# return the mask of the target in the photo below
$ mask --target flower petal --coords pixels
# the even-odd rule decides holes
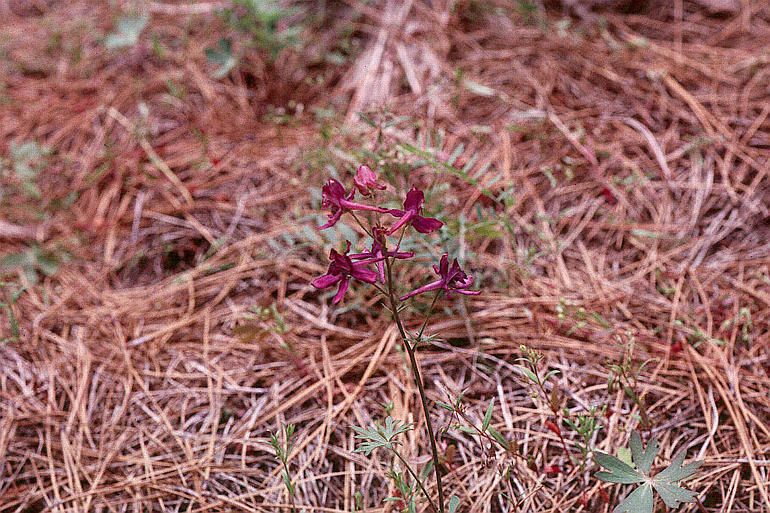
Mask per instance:
[[[411,297],[415,295],[435,290],[442,288],[444,284],[444,280],[437,280],[412,291],[404,296],[400,297],[399,300],[402,301]]]
[[[364,259],[374,258],[378,257],[373,252],[369,251],[367,252],[363,252],[361,253],[348,255],[351,260],[357,260]]]
[[[340,182],[332,178],[322,187],[322,202],[323,208],[328,208],[331,206],[339,206],[339,201],[345,198],[345,188]]]
[[[346,199],[342,199],[339,204],[343,208],[350,210],[361,210],[372,211],[382,213],[389,213],[389,209],[374,206],[366,205],[355,202],[350,201]]]
[[[333,285],[342,279],[341,275],[326,274],[315,279],[311,283],[312,286],[318,289],[324,289],[329,287]]]
[[[333,214],[329,214],[329,221],[323,225],[317,228],[320,230],[323,230],[331,227],[335,225],[340,219],[343,213],[342,208]]]
[[[340,283],[339,288],[337,292],[332,301],[333,305],[334,304],[338,303],[343,297],[348,288],[349,284],[349,278],[345,277]]]
[[[390,235],[396,231],[403,226],[407,224],[414,215],[412,211],[408,211],[388,230],[387,235]]]
[[[377,174],[365,165],[363,165],[358,168],[355,178],[354,176],[354,184],[363,196],[368,196],[371,194],[369,188],[373,188],[381,190],[385,190],[385,186],[377,181],[378,177]]]
[[[355,265],[351,272],[351,276],[361,281],[369,283],[375,283],[377,280],[378,274],[374,271]]]
[[[419,213],[421,209],[424,202],[424,196],[423,192],[415,187],[412,187],[408,192],[406,198],[404,202],[404,206],[405,210],[414,212],[415,214]]]
[[[444,223],[434,218],[428,218],[417,215],[414,215],[412,221],[412,225],[418,232],[423,233],[429,233],[442,227]]]

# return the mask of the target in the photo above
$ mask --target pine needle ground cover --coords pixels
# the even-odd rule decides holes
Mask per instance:
[[[454,512],[770,512],[770,119],[770,8],[764,2],[696,1],[599,2],[343,1],[104,2],[12,0],[0,7],[0,512],[443,511]]]

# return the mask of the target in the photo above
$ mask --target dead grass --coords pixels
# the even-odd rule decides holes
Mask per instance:
[[[705,459],[704,471],[691,484],[708,512],[770,512],[770,401],[769,397],[770,239],[769,215],[770,114],[770,9],[762,2],[743,2],[740,14],[714,17],[690,2],[653,2],[637,15],[604,11],[606,25],[562,17],[559,11],[509,12],[507,2],[381,2],[374,8],[349,0],[326,8],[354,27],[357,56],[339,67],[287,51],[273,65],[251,51],[238,72],[221,81],[212,80],[202,51],[225,31],[218,17],[157,4],[143,44],[124,52],[107,52],[99,39],[111,29],[114,11],[92,2],[3,2],[0,138],[4,146],[32,139],[55,150],[38,182],[45,200],[33,201],[19,192],[11,174],[4,175],[0,248],[7,255],[37,243],[70,261],[35,285],[14,270],[4,278],[28,287],[13,309],[21,324],[21,339],[0,346],[0,511],[288,511],[279,471],[264,440],[282,424],[298,424],[297,444],[291,462],[305,511],[353,511],[355,492],[361,492],[367,511],[393,511],[381,460],[355,454],[350,424],[367,425],[392,400],[394,417],[418,422],[404,445],[410,459],[424,454],[424,431],[395,331],[365,292],[349,296],[350,310],[333,311],[307,283],[325,267],[324,248],[286,242],[284,234],[300,235],[311,205],[309,188],[320,186],[325,171],[307,155],[312,148],[338,164],[341,152],[362,139],[372,148],[375,136],[354,123],[357,111],[382,104],[421,123],[387,131],[388,142],[423,140],[428,131],[444,130],[443,159],[463,142],[459,165],[478,152],[478,166],[491,163],[480,184],[503,172],[492,193],[513,187],[515,203],[508,207],[482,197],[481,189],[450,177],[445,211],[474,220],[479,205],[511,221],[513,229],[500,238],[468,235],[461,244],[479,256],[468,264],[484,278],[485,293],[438,320],[432,329],[447,341],[421,354],[429,395],[439,401],[468,387],[469,415],[480,417],[492,396],[499,405],[492,424],[543,465],[564,464],[556,439],[543,425],[549,411],[532,401],[512,365],[522,343],[540,350],[561,373],[558,389],[575,412],[607,400],[605,360],[617,354],[616,338],[636,340],[636,359],[657,358],[640,379],[666,459],[687,445],[690,457]],[[443,441],[458,448],[447,477],[450,490],[463,498],[463,511],[512,511],[498,496],[513,491],[525,512],[581,511],[580,494],[600,486],[586,474],[566,481],[521,467],[510,481],[495,471],[501,457],[465,437],[450,435]],[[630,402],[620,392],[610,397],[611,411],[597,440],[598,449],[614,452],[637,425]],[[281,334],[250,312],[251,306],[275,304],[289,329]],[[336,109],[330,143],[322,140],[312,106]],[[320,56],[334,45],[339,29],[318,36],[308,52]],[[288,123],[271,122],[272,106],[291,109]],[[612,509],[592,494],[591,512]],[[75,190],[77,197],[67,208],[54,204]],[[164,47],[163,58],[152,52],[150,36]],[[449,421],[444,411],[436,410],[439,426]]]

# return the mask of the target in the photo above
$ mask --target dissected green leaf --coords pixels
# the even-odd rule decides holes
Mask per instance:
[[[382,426],[376,421],[367,428],[352,426],[352,429],[358,434],[354,437],[362,441],[357,447],[354,452],[359,453],[363,453],[368,456],[374,450],[380,448],[386,448],[395,451],[395,446],[401,443],[394,438],[400,434],[407,432],[412,428],[412,424],[402,424],[388,416]]]
[[[21,253],[14,253],[3,256],[0,260],[0,267],[11,269],[28,266],[34,263],[34,258],[30,251],[26,251]]]
[[[694,491],[687,490],[674,483],[668,482],[659,482],[656,478],[653,482],[653,486],[663,500],[667,507],[674,508],[678,507],[680,503],[693,502],[696,495]]]
[[[596,477],[601,480],[607,482],[624,483],[628,484],[635,483],[640,483],[645,481],[645,476],[619,459],[613,456],[596,451],[594,455],[595,460],[603,467],[607,468],[611,472],[597,472]]]
[[[633,458],[631,450],[624,447],[619,447],[617,453],[617,457],[623,462],[632,467],[636,467],[633,463]]]
[[[642,444],[641,437],[637,431],[631,433],[630,443],[630,447],[632,454],[633,460],[640,472],[645,475],[649,474],[653,461],[658,452],[658,441],[654,437],[644,450]]]
[[[652,513],[654,504],[652,490],[652,488],[648,483],[640,486],[625,498],[613,511],[613,513]]]
[[[703,462],[695,462],[682,466],[686,451],[681,451],[673,460],[668,467],[654,476],[649,476],[653,461],[658,452],[659,442],[653,438],[645,449],[638,431],[631,434],[629,445],[635,469],[620,459],[600,452],[593,452],[597,463],[609,470],[596,473],[596,477],[602,481],[631,484],[643,483],[633,491],[614,509],[612,513],[652,513],[654,505],[653,488],[657,491],[668,508],[676,508],[682,503],[695,501],[696,493],[681,487],[676,483],[693,476]]]
[[[654,476],[654,480],[662,482],[677,482],[691,477],[698,469],[702,463],[701,461],[694,462],[684,466],[680,466],[684,460],[685,454],[684,450],[677,454],[671,464],[664,470]]]

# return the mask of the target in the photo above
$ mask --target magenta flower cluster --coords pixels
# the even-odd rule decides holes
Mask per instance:
[[[346,240],[346,249],[342,254],[332,249],[329,256],[330,262],[327,273],[310,282],[317,290],[339,285],[332,302],[336,304],[343,299],[351,278],[371,284],[378,282],[387,283],[385,259],[407,259],[413,257],[415,253],[399,251],[398,246],[391,250],[387,249],[387,237],[410,226],[420,233],[427,234],[439,229],[444,224],[438,219],[421,216],[424,200],[424,193],[414,186],[409,190],[403,203],[403,209],[391,209],[354,202],[356,191],[366,198],[373,197],[373,190],[383,190],[387,187],[379,181],[376,173],[363,164],[358,169],[353,181],[354,187],[348,192],[338,180],[331,179],[322,187],[322,208],[330,211],[328,222],[318,229],[326,229],[335,225],[346,212],[364,211],[390,215],[398,220],[388,228],[377,222],[371,229],[372,243],[368,251],[349,255],[350,242]],[[474,279],[462,270],[455,259],[450,267],[448,255],[444,253],[438,266],[433,267],[439,279],[412,291],[398,299],[403,300],[422,293],[442,290],[449,296],[453,292],[468,295],[476,295],[481,292],[468,290]],[[373,263],[376,271],[369,268]]]

